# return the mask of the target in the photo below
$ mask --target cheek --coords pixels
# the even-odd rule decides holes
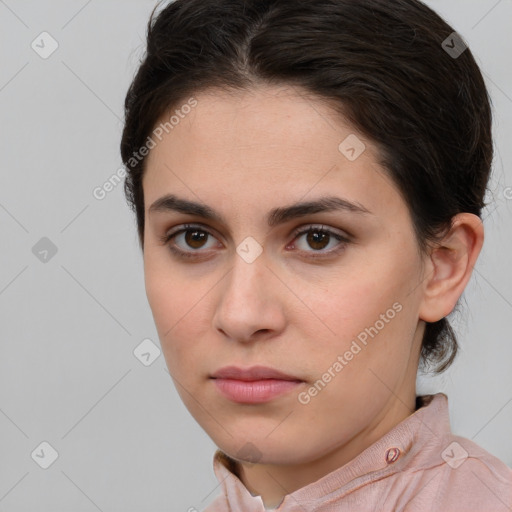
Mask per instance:
[[[370,421],[393,392],[397,393],[405,376],[409,371],[411,360],[412,337],[414,330],[414,308],[411,304],[393,300],[397,297],[391,293],[379,302],[371,300],[354,300],[341,302],[346,308],[342,317],[331,314],[330,325],[336,333],[336,337],[326,338],[321,350],[309,350],[308,359],[314,381],[306,393],[311,395],[311,413],[319,414],[326,409],[344,411],[344,420],[348,426]],[[325,424],[331,426],[334,432],[339,428],[339,418],[327,417]]]
[[[190,287],[184,286],[183,278],[178,272],[172,272],[170,264],[165,262],[163,257],[146,253],[144,263],[145,267],[144,272],[146,295],[160,339],[163,349],[175,335],[175,331],[180,325],[180,319],[186,318],[187,306],[192,300],[193,293]]]
[[[182,317],[186,314],[187,308],[190,309],[189,303],[193,302],[194,297],[198,294],[196,287],[187,281],[185,274],[174,265],[166,250],[150,247],[145,251],[144,260],[144,274],[146,295],[156,323],[160,331],[167,332]]]
[[[175,279],[170,279],[168,275],[159,264],[156,258],[146,255],[145,258],[145,284],[146,294],[159,334],[167,332],[177,320],[177,295],[174,291],[178,285]]]
[[[172,374],[178,377],[190,365],[199,365],[200,357],[200,340],[205,338],[204,329],[208,325],[206,317],[211,312],[206,307],[208,303],[207,291],[212,286],[209,279],[192,279],[183,272],[170,265],[168,259],[160,255],[154,255],[146,254],[145,259],[145,283],[146,293],[167,365]]]
[[[411,293],[417,274],[416,263],[413,258],[399,257],[395,254],[384,257],[383,252],[379,252],[380,258],[368,259],[351,268],[347,274],[332,280],[327,289],[317,296],[310,294],[308,300],[325,325],[329,327],[329,331],[320,325],[329,335],[325,338],[325,351],[316,355],[325,363],[336,361],[337,356],[346,354],[347,368],[365,366],[373,364],[381,368],[391,357],[399,366],[408,364],[409,350],[417,323],[417,298]],[[318,321],[311,315],[311,326],[319,325]]]

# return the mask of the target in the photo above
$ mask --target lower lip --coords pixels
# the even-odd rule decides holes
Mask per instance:
[[[238,403],[263,403],[269,401],[274,398],[295,389],[302,381],[292,381],[273,379],[267,379],[255,381],[246,381],[230,379],[217,378],[213,380],[219,391],[227,398]]]

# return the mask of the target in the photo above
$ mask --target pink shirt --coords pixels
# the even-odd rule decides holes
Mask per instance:
[[[454,512],[512,512],[512,469],[470,440],[451,434],[447,396],[441,393],[424,397],[424,405],[347,464],[312,483],[287,495],[275,510],[279,512],[387,512],[396,511],[419,512],[431,511]],[[260,496],[253,496],[236,475],[230,459],[218,449],[214,454],[213,468],[223,492],[202,512],[262,512],[266,511]]]

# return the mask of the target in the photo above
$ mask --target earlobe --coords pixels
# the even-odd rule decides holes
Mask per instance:
[[[442,240],[431,251],[429,257],[428,272],[425,276],[423,286],[423,298],[419,312],[419,318],[427,322],[436,322],[447,316],[454,308],[459,298],[462,294],[471,276],[473,268],[476,262],[484,241],[484,231],[482,221],[478,216],[468,213],[460,213],[453,218],[452,227]]]

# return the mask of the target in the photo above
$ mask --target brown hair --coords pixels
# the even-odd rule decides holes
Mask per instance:
[[[335,106],[344,117],[379,147],[382,164],[408,204],[420,250],[425,251],[445,233],[456,213],[467,212],[481,216],[493,155],[491,105],[482,75],[470,50],[439,15],[417,0],[176,0],[151,17],[148,24],[146,53],[125,98],[125,123],[121,144],[122,159],[127,168],[125,195],[136,215],[140,245],[143,251],[144,219],[144,199],[142,185],[145,159],[139,153],[155,126],[166,113],[202,90],[218,87],[228,90],[250,88],[257,83],[297,85]],[[457,337],[446,319],[426,324],[421,353],[423,363],[436,364],[435,371],[441,372],[451,364],[457,352]]]

